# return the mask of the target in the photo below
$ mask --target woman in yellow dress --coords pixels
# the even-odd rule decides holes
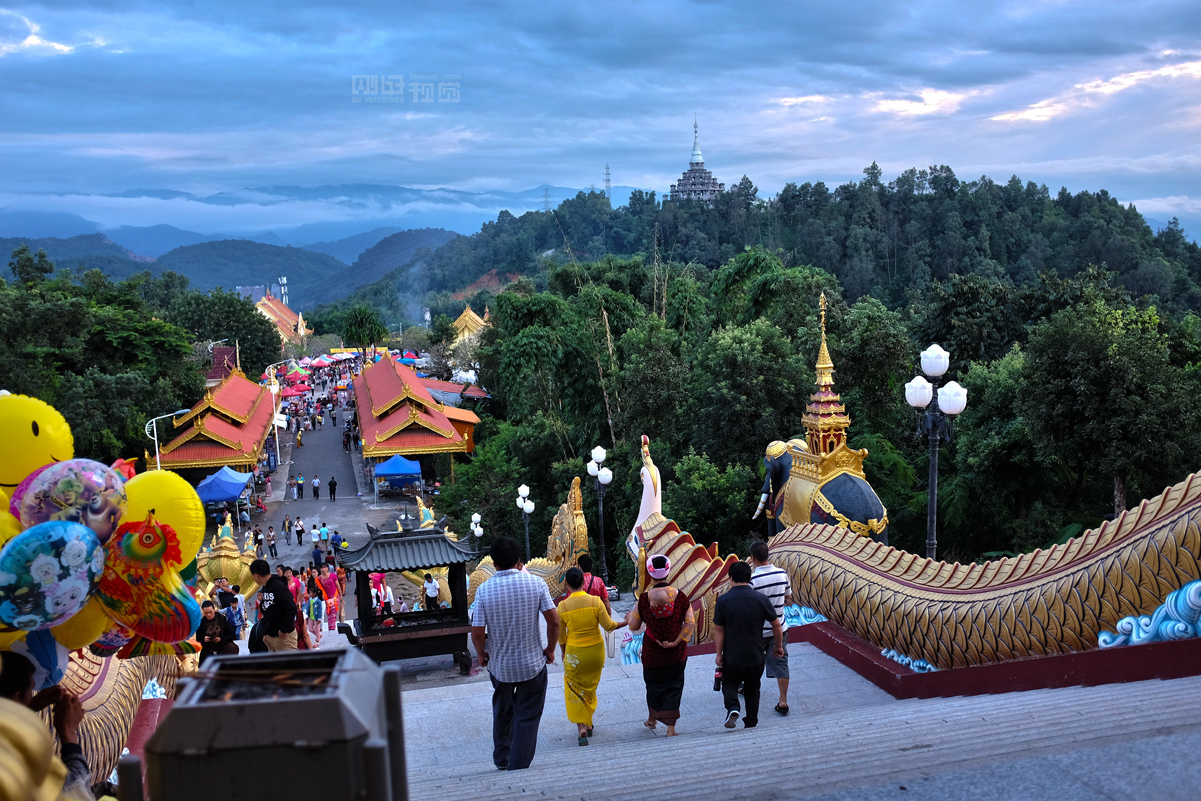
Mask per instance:
[[[600,599],[583,591],[584,573],[577,566],[567,570],[565,579],[571,594],[557,606],[561,624],[559,642],[563,656],[566,711],[570,721],[577,724],[580,746],[586,746],[593,730],[593,716],[597,707],[597,689],[605,659],[605,645],[599,627],[613,631],[626,625],[625,621],[615,621],[611,619]]]

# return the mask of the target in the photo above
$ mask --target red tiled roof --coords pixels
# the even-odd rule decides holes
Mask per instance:
[[[297,331],[300,320],[300,314],[287,307],[280,299],[268,294],[256,303],[257,308],[276,324],[280,334],[284,339],[296,340],[300,336],[311,334],[312,330],[306,324],[304,331]]]
[[[180,434],[163,446],[160,452],[160,460],[163,465],[179,468],[198,466],[218,466],[224,464],[249,464],[256,461],[274,418],[274,403],[268,387],[252,383],[238,372],[233,372],[186,415],[180,418],[177,424],[187,424]]]
[[[425,377],[417,379],[429,389],[458,394],[463,393],[464,386],[467,386],[466,397],[481,399],[490,397],[487,392],[475,384],[467,385]]]
[[[380,456],[398,453],[425,453],[441,451],[469,451],[473,447],[469,429],[479,420],[473,412],[445,407],[435,401],[412,370],[389,356],[368,367],[354,379],[353,385],[360,414],[365,456]]]
[[[220,380],[225,378],[237,364],[237,350],[235,346],[215,345],[212,351],[212,365],[206,373],[206,379]]]

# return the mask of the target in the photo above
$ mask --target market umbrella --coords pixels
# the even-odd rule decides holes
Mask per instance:
[[[312,361],[311,357],[306,356],[299,360],[299,364],[303,367],[309,365]]]
[[[286,398],[294,397],[304,395],[307,390],[296,387],[290,387],[283,389],[281,395]]]

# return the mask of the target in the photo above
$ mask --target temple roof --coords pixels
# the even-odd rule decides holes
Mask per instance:
[[[485,320],[475,313],[468,303],[464,309],[460,316],[455,320],[453,324],[459,336],[467,336],[475,333],[482,329],[486,324]]]
[[[350,569],[374,572],[422,570],[456,564],[465,564],[475,559],[476,555],[466,552],[449,540],[440,529],[422,529],[412,532],[378,533],[368,525],[372,538],[361,548],[339,554],[339,563]]]
[[[302,314],[294,311],[287,306],[279,299],[268,293],[255,304],[257,309],[275,324],[282,339],[289,341],[298,342],[301,338],[312,334],[313,330],[304,323]]]
[[[694,118],[694,144],[690,160],[690,164],[698,164],[703,166],[704,160],[699,145],[699,131],[698,124]]]
[[[186,414],[174,420],[174,426],[184,430],[161,448],[159,458],[163,466],[175,469],[229,465],[253,465],[257,462],[275,414],[273,398],[268,388],[250,381],[236,367],[220,384],[206,392],[205,397]]]
[[[366,456],[383,456],[440,452],[470,452],[475,448],[472,438],[473,426],[480,421],[474,412],[445,405],[434,400],[426,386],[413,370],[388,355],[362,371],[353,384],[362,427],[363,451]]]

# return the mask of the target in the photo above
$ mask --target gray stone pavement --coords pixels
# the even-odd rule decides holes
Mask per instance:
[[[491,751],[491,685],[486,672],[473,670],[473,676],[432,688],[410,680],[405,682],[403,702],[405,723],[406,754],[410,771],[446,764],[447,754],[454,753],[466,761],[488,761]],[[892,697],[807,643],[789,644],[791,714],[786,718],[771,711],[779,696],[775,680],[764,680],[759,729],[769,734],[807,715],[888,703]],[[663,726],[654,734],[641,726],[647,715],[641,665],[621,665],[619,650],[616,657],[607,659],[598,695],[594,742],[627,744],[631,747],[666,736]],[[713,691],[714,658],[702,655],[689,659],[677,733],[683,738],[719,731],[724,714],[720,693]],[[555,664],[549,665],[547,698],[538,741],[539,761],[578,751],[577,729],[566,717],[561,660],[557,655]]]

